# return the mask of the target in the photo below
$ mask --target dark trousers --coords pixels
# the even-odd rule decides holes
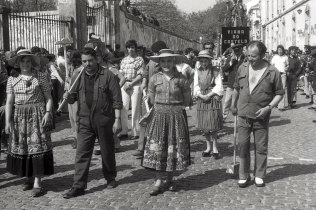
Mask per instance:
[[[270,116],[267,116],[264,120],[256,119],[252,119],[244,117],[238,117],[238,145],[240,161],[239,175],[239,179],[248,179],[250,172],[250,136],[252,132],[254,136],[254,153],[255,158],[254,171],[254,176],[261,178],[264,178],[266,174],[267,163],[268,145],[268,128],[269,120]]]
[[[53,104],[55,111],[58,109],[59,97],[59,89],[60,85],[58,80],[57,79],[53,79],[51,80],[52,84],[52,89],[53,87],[52,94]]]
[[[93,151],[95,140],[97,137],[99,141],[102,159],[102,171],[105,178],[108,181],[114,180],[117,174],[116,168],[115,155],[115,149],[112,129],[114,121],[114,117],[108,117],[101,114],[95,114],[94,118],[91,120],[87,117],[79,117],[79,130],[77,138],[77,147],[75,161],[75,168],[74,181],[73,188],[86,188],[88,179],[89,168]]]
[[[297,85],[297,77],[294,75],[289,75],[291,76],[287,76],[287,90],[288,104],[291,105],[293,104],[294,94],[295,96]]]

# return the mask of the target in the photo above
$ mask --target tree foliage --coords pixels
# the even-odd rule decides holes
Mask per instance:
[[[12,12],[26,12],[43,11],[56,10],[57,8],[57,0],[5,0],[4,2],[5,6],[6,6],[11,9]]]
[[[182,12],[176,7],[174,0],[138,0],[134,5],[142,12],[153,16],[157,18],[159,22],[161,27],[165,29],[193,40],[199,40],[200,36],[205,40],[211,40],[213,41],[217,39],[218,34],[221,30],[221,28],[224,24],[226,8],[226,3],[222,1],[218,1],[213,7],[207,8],[203,11],[198,12],[194,12],[189,14]]]

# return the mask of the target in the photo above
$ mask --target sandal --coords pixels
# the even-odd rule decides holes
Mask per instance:
[[[33,188],[32,193],[31,192],[32,197],[39,197],[43,195],[44,195],[44,191],[43,187],[39,187],[41,188]]]

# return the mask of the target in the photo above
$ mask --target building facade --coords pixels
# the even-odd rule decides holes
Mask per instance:
[[[250,40],[258,40],[262,41],[261,30],[261,12],[260,7],[259,0],[251,0],[253,1],[249,1],[246,5],[247,9],[248,22],[248,26],[250,27]]]
[[[260,8],[262,41],[265,43],[269,51],[276,51],[277,45],[282,44],[285,48],[289,48],[290,46],[294,45],[298,47],[302,50],[304,49],[304,45],[316,45],[316,0],[260,0],[259,3]]]

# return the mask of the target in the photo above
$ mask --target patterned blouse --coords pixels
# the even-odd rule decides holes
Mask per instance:
[[[175,71],[173,77],[168,81],[166,77],[161,71],[151,77],[149,82],[148,91],[155,94],[154,95],[155,99],[155,103],[161,104],[178,105],[182,105],[184,101],[184,97],[186,93],[190,92],[190,88],[188,82],[184,76],[176,70],[173,71]]]
[[[144,70],[144,62],[143,58],[139,56],[135,58],[130,57],[132,56],[127,56],[121,61],[121,65],[120,68],[123,75],[126,79],[127,81],[131,81],[135,79],[138,75],[142,75]]]
[[[38,72],[36,76],[34,73],[31,79],[27,81],[23,78],[21,74],[17,77],[12,77],[11,75],[8,79],[7,86],[7,91],[6,89],[7,94],[14,94],[14,101],[16,105],[29,104],[41,103],[45,103],[44,91],[45,92],[50,92],[51,88],[48,81],[46,73],[44,73]],[[30,81],[30,84],[28,85],[28,81]]]

